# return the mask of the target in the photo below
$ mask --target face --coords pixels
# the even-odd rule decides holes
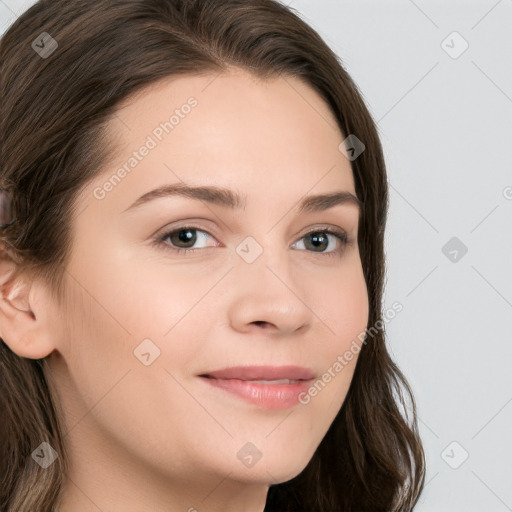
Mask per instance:
[[[68,268],[66,311],[62,313],[63,333],[52,364],[65,414],[74,471],[85,475],[94,460],[118,460],[126,472],[144,470],[158,480],[211,486],[230,480],[258,486],[287,481],[300,473],[306,466],[342,406],[354,372],[357,354],[340,369],[336,364],[368,324],[368,298],[357,241],[359,210],[351,201],[316,201],[301,209],[301,203],[312,196],[345,192],[356,195],[350,163],[338,148],[344,138],[330,110],[313,89],[291,77],[262,82],[239,70],[220,75],[190,76],[159,82],[122,105],[108,130],[119,149],[102,172],[79,196],[73,223],[73,253]],[[298,366],[314,378],[305,384],[264,384],[247,383],[224,389],[225,380],[200,377],[225,368],[242,366]],[[157,194],[133,204],[155,189],[174,186],[174,194]],[[195,192],[176,193],[176,186],[202,188]],[[289,378],[307,378],[306,373],[294,374],[285,369]],[[283,376],[265,374],[270,381]],[[262,376],[244,374],[250,381]],[[240,204],[228,204],[237,195]]]

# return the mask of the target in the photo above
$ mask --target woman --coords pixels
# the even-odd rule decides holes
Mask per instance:
[[[380,141],[373,121],[355,85],[334,53],[291,9],[271,0],[115,0],[111,1],[55,0],[37,2],[10,27],[1,40],[1,177],[3,210],[0,326],[5,465],[1,491],[2,511],[150,510],[229,511],[409,511],[417,501],[424,482],[424,457],[410,388],[385,348],[383,301],[384,233],[388,203],[386,173]],[[410,398],[411,418],[405,412],[404,391]]]

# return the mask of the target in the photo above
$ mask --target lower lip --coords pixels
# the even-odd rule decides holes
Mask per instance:
[[[253,381],[245,381],[238,379],[218,379],[205,377],[201,377],[201,379],[214,387],[223,389],[243,398],[249,402],[268,409],[285,409],[296,405],[299,401],[299,394],[306,391],[309,387],[313,379],[300,381],[288,384],[271,384],[257,383]]]

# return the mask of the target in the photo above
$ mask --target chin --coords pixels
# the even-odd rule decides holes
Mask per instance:
[[[241,465],[243,467],[236,467],[236,477],[233,473],[233,479],[247,483],[255,483],[273,485],[283,483],[293,479],[303,471],[309,463],[310,459],[305,459],[300,463],[290,461],[286,465],[286,460],[282,460],[278,463],[274,463],[270,460],[264,465],[262,457],[254,466],[245,468]]]

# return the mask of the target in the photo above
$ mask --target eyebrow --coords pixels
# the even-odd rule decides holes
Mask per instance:
[[[232,190],[215,186],[191,186],[181,183],[166,185],[159,187],[144,194],[126,209],[122,213],[131,210],[158,198],[177,196],[185,197],[203,201],[219,206],[232,209],[245,209],[246,203],[246,197]],[[363,202],[356,196],[350,192],[346,191],[334,191],[336,192],[322,194],[310,195],[303,198],[299,205],[299,213],[324,211],[338,205],[349,205],[356,206],[361,213]]]

